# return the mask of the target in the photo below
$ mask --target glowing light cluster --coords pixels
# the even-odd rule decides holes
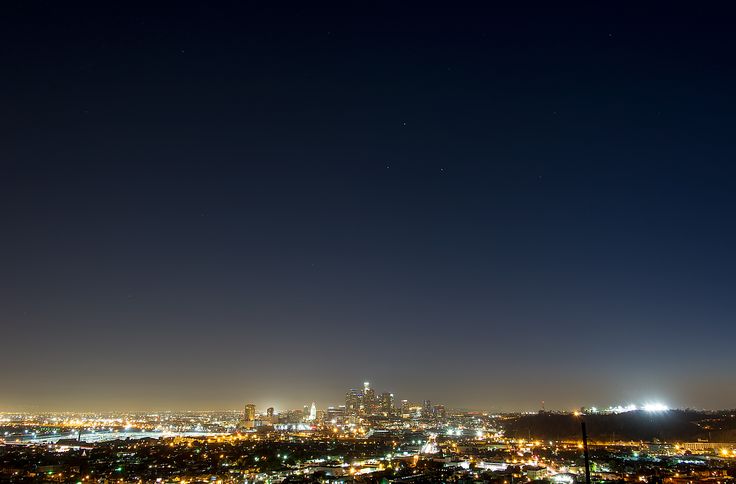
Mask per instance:
[[[623,406],[619,405],[614,407],[609,407],[611,408],[607,409],[610,413],[624,413],[634,411],[635,411],[639,408],[635,405],[633,404],[629,404],[631,405]]]
[[[669,411],[669,407],[661,403],[656,402],[658,403],[647,403],[643,405],[642,409],[647,412],[653,412],[651,413],[660,412],[664,412]]]

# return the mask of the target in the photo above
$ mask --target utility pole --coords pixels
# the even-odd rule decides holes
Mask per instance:
[[[591,484],[590,473],[590,466],[589,457],[587,436],[586,425],[583,420],[581,423],[582,428],[583,448],[584,452],[585,470],[585,480],[586,484]]]

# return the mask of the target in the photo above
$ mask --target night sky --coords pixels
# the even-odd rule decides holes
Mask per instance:
[[[367,380],[402,399],[428,399],[454,407],[502,410],[575,407],[663,401],[671,406],[723,408],[736,404],[736,255],[736,46],[732,13],[707,3],[622,9],[616,1],[567,9],[506,8],[457,3],[349,2],[322,8],[313,2],[177,2],[166,6],[115,1],[88,4],[30,1],[4,3],[0,26],[0,350],[0,409],[234,409],[249,401],[282,409],[316,401],[320,408],[343,401],[345,391]]]

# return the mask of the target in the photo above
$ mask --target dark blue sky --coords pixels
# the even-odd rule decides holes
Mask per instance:
[[[91,5],[28,1],[9,6],[0,29],[3,62],[0,161],[0,315],[4,368],[0,375],[0,408],[234,408],[246,401],[283,406],[339,403],[346,389],[367,379],[401,399],[430,399],[453,406],[496,409],[564,408],[661,400],[676,406],[732,408],[736,294],[735,70],[731,12],[702,6],[622,9],[617,5],[554,9],[344,3],[341,7],[287,6],[272,8],[247,2]]]

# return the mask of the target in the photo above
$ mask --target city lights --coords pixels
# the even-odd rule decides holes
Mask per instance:
[[[665,412],[669,410],[669,407],[661,403],[647,403],[642,406],[642,408],[644,411],[652,413]]]
[[[482,473],[491,473],[495,479],[518,482],[543,479],[560,483],[575,482],[580,476],[579,460],[585,449],[577,430],[582,419],[595,434],[600,427],[621,428],[609,440],[588,442],[596,451],[595,472],[601,481],[618,467],[630,483],[645,480],[649,459],[669,459],[676,464],[669,475],[694,477],[687,468],[704,461],[708,472],[735,463],[736,445],[725,442],[675,440],[669,443],[658,438],[660,426],[666,426],[672,415],[662,419],[669,406],[659,402],[581,408],[572,412],[539,411],[510,414],[454,410],[428,400],[396,400],[393,393],[375,391],[367,381],[360,388],[347,390],[344,403],[322,407],[310,399],[300,408],[278,412],[272,407],[262,409],[249,402],[236,412],[175,412],[104,414],[0,414],[0,443],[11,449],[42,449],[57,456],[69,456],[69,465],[50,468],[54,476],[67,475],[84,483],[93,480],[75,473],[80,452],[108,453],[116,466],[89,469],[89,473],[111,481],[146,481],[167,482],[175,474],[184,482],[210,481],[217,482],[261,482],[326,472],[335,480],[357,476],[413,476],[426,472],[428,462],[440,464],[426,480],[481,480]],[[729,413],[696,413],[681,411],[673,415],[689,425],[694,420],[711,429],[727,428],[732,417]],[[648,441],[641,440],[641,434],[626,432],[644,411],[656,425]],[[24,477],[32,477],[33,469],[26,469]],[[177,469],[187,469],[184,475],[172,473]],[[19,468],[26,462],[21,452]],[[539,431],[541,422],[550,427]],[[170,457],[177,465],[169,468]],[[672,429],[685,428],[676,423]]]

